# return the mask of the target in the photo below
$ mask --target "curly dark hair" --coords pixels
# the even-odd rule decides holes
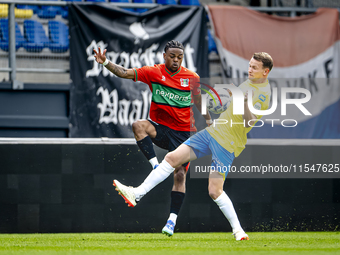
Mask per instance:
[[[170,41],[166,44],[164,48],[164,52],[166,53],[166,51],[170,48],[178,48],[183,50],[184,52],[184,48],[183,44],[178,41],[172,40]]]

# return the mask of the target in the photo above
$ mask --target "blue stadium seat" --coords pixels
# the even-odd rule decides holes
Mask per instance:
[[[8,45],[9,40],[8,29],[8,19],[0,19],[0,48],[5,51],[8,51],[9,46]],[[16,50],[17,50],[24,45],[25,41],[24,37],[23,36],[17,23],[15,23],[15,28],[16,46]]]
[[[35,5],[21,5],[19,4],[15,6],[19,9],[32,9],[34,14],[37,14],[38,10],[40,10],[39,6]]]
[[[128,0],[110,0],[110,2],[115,2],[126,3],[130,3],[130,1]],[[122,8],[122,9],[133,12],[136,11],[132,8]]]
[[[64,7],[63,8],[63,9],[61,13],[62,18],[67,19],[68,19],[68,7],[66,6]]]
[[[61,6],[41,6],[41,9],[44,10],[55,11],[57,15],[61,15],[61,13],[63,9],[63,7]]]
[[[25,20],[24,23],[24,37],[25,37],[27,41],[24,45],[24,48],[29,52],[40,52],[44,49],[42,48],[48,47],[49,41],[47,37],[44,29],[42,25],[42,24],[37,21],[33,20]]]
[[[37,12],[38,16],[38,17],[43,18],[49,19],[53,19],[55,16],[53,17],[55,11],[56,15],[61,15],[62,13],[63,7],[61,6],[55,6],[45,5],[41,5],[40,9],[44,11]],[[50,0],[39,0],[42,1],[52,1]]]
[[[180,0],[180,4],[183,5],[195,5],[199,6],[200,4],[199,0]]]
[[[134,3],[154,3],[153,0],[134,0]],[[148,11],[148,9],[142,8],[136,8],[136,11],[140,13],[142,13]]]
[[[58,21],[50,21],[48,22],[49,36],[50,42],[48,47],[51,51],[55,53],[66,52],[69,48],[69,30],[67,25],[62,22]]]
[[[177,5],[177,1],[175,0],[157,0],[158,5],[159,4],[166,5]]]
[[[40,8],[42,9],[38,10],[37,15],[39,18],[46,19],[54,19],[56,16],[57,15],[57,11],[52,7],[54,6],[47,6],[44,8]]]
[[[209,53],[214,52],[218,53],[217,51],[217,47],[213,37],[211,33],[210,29],[208,29],[208,43]]]

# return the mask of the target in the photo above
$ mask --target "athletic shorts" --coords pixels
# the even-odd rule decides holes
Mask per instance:
[[[184,143],[192,148],[197,158],[200,158],[208,155],[212,155],[211,169],[217,171],[226,177],[229,171],[231,166],[234,159],[234,153],[231,153],[220,145],[209,133],[209,132],[204,129],[194,135],[184,142]]]
[[[155,127],[157,134],[155,138],[151,138],[152,142],[156,145],[161,148],[169,151],[170,152],[175,150],[180,145],[190,137],[190,131],[177,131],[170,128],[161,124],[159,124],[153,121],[148,119],[149,122]],[[187,171],[188,171],[189,162],[186,163],[182,165],[185,166]]]

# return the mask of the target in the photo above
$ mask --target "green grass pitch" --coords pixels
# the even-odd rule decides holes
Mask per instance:
[[[233,237],[230,233],[177,233],[172,237],[168,237],[161,234],[119,233],[62,234],[0,234],[0,254],[23,254],[27,255],[40,254],[48,255],[51,254],[96,254],[100,255],[111,254],[144,254],[148,255],[159,254],[185,254],[183,255],[196,254],[214,255],[221,254],[227,255],[254,254],[306,254],[310,255],[319,254],[340,254],[340,232],[249,232],[250,241],[235,241]]]

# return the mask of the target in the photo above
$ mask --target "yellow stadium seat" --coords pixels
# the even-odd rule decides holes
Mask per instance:
[[[31,9],[19,9],[15,8],[15,17],[18,18],[27,19],[32,17],[33,15],[33,10]]]
[[[0,4],[0,18],[4,18],[8,16],[8,5],[6,4]]]
[[[15,18],[19,18],[26,19],[31,18],[33,15],[33,10],[29,9],[19,9],[15,8]],[[8,17],[8,4],[0,4],[0,18],[4,18]]]

